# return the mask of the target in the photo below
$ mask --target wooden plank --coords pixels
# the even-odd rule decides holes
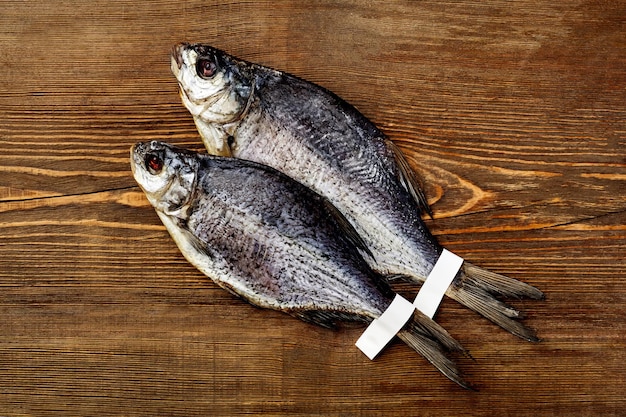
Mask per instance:
[[[626,293],[624,289],[626,234],[626,45],[623,41],[626,10],[620,2],[548,1],[495,2],[328,2],[147,2],[1,1],[0,6],[0,357],[0,415],[352,415],[515,415],[619,415],[626,406],[624,377]],[[460,366],[480,391],[466,392],[453,385],[407,347],[396,342],[372,363],[353,346],[362,329],[325,330],[274,312],[253,308],[216,287],[184,260],[133,181],[128,164],[129,147],[138,140],[158,139],[201,150],[192,119],[181,105],[169,67],[170,46],[184,40],[209,42],[244,58],[283,69],[324,85],[357,106],[400,146],[424,181],[435,215],[427,224],[445,246],[475,263],[536,285],[546,293],[546,300],[513,302],[528,313],[527,321],[544,340],[536,345],[514,338],[450,300],[445,300],[436,319],[470,350],[474,359],[459,358]],[[416,289],[402,283],[397,289],[411,297]]]

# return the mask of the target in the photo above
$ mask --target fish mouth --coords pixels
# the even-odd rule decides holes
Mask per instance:
[[[136,168],[141,162],[142,155],[145,153],[146,142],[138,142],[131,146],[130,151],[131,169],[133,176],[135,176]]]
[[[171,53],[172,61],[172,68],[175,62],[179,71],[182,67],[183,63],[183,52],[190,44],[186,42],[182,42],[173,46]]]

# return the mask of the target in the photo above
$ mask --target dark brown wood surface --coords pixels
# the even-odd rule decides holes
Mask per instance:
[[[626,409],[626,288],[626,5],[621,1],[420,1],[113,2],[97,1],[0,1],[0,416],[73,415],[182,416],[201,415],[454,416],[623,415]],[[325,330],[274,312],[254,308],[219,289],[185,261],[132,179],[127,158],[132,143],[153,138],[202,149],[191,118],[180,102],[174,77],[170,74],[169,51],[174,43],[187,40],[211,43],[241,57],[294,73],[333,90],[371,118],[402,148],[425,183],[435,216],[426,223],[445,246],[472,262],[536,285],[547,294],[545,301],[516,301],[543,340],[535,345],[518,339],[447,299],[435,319],[468,348],[474,359],[461,359],[459,364],[478,392],[463,391],[399,341],[371,363],[354,345],[362,329]],[[411,296],[415,289],[405,285],[400,289]]]

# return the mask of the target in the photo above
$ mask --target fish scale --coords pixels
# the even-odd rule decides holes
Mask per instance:
[[[385,280],[369,268],[354,245],[358,238],[339,213],[322,197],[290,178],[271,168],[248,161],[199,154],[159,142],[137,143],[131,150],[131,166],[134,177],[186,259],[220,286],[257,306],[281,311],[328,328],[341,321],[370,322],[381,315],[391,303],[393,295]],[[398,337],[423,356],[449,378],[465,388],[470,388],[446,352],[464,350],[444,329],[419,311],[415,311],[413,319],[398,333]],[[177,209],[171,210],[173,197],[176,201]]]
[[[271,166],[293,178],[327,198],[337,207],[365,242],[368,252],[362,252],[371,268],[391,280],[400,277],[421,285],[433,268],[443,249],[427,229],[421,218],[422,210],[430,212],[423,191],[401,152],[379,129],[352,106],[324,88],[289,74],[239,59],[209,45],[183,43],[175,46],[172,52],[171,68],[178,81],[183,102],[191,114],[209,153],[247,159]],[[538,289],[517,280],[494,273],[465,262],[445,294],[523,339],[537,341],[534,331],[516,320],[521,313],[497,299],[503,297],[540,299],[544,296]]]

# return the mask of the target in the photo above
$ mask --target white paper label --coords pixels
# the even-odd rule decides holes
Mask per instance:
[[[393,338],[409,320],[412,316],[415,309],[414,304],[397,294],[393,301],[380,317],[372,321],[358,340],[355,345],[372,361],[378,354]]]
[[[444,248],[442,253],[417,295],[413,303],[415,307],[424,314],[432,319],[438,308],[445,293],[460,269],[464,259],[445,249]]]

